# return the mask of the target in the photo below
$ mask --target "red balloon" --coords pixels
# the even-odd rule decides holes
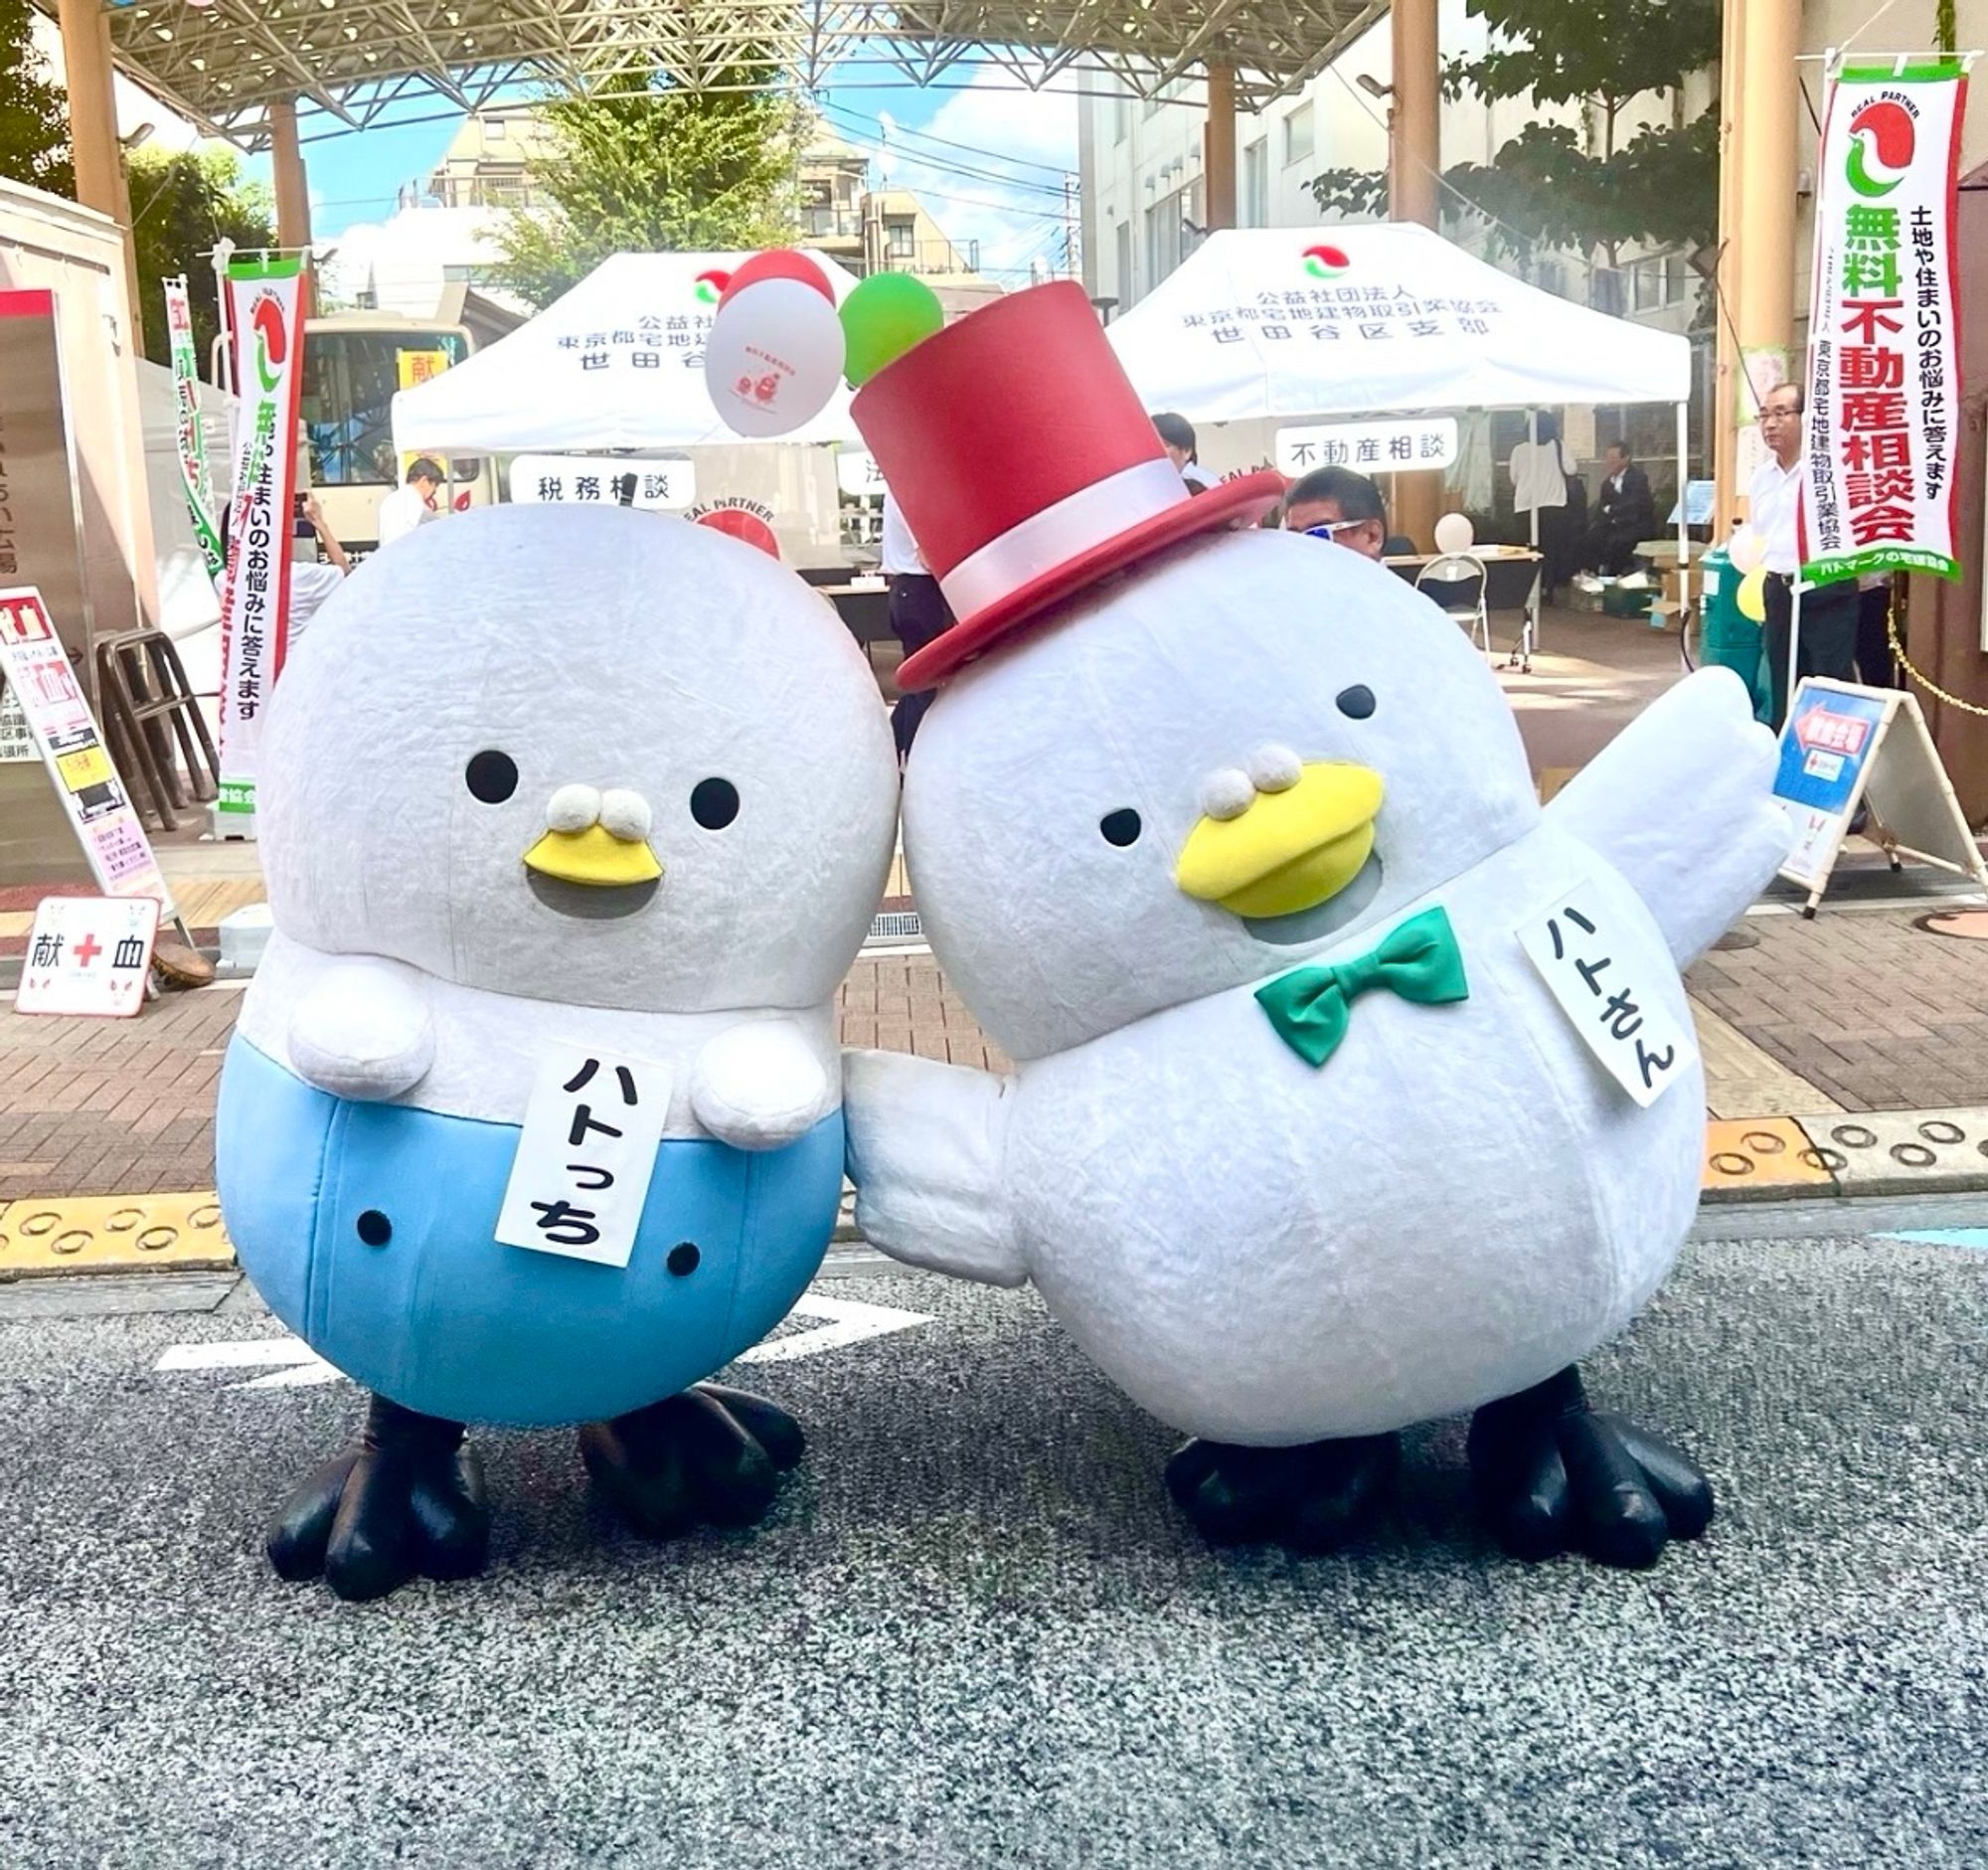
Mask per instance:
[[[740,540],[766,553],[778,561],[781,557],[777,540],[772,528],[756,515],[741,508],[718,508],[700,516],[696,523]]]
[[[754,283],[776,278],[797,280],[811,285],[834,305],[834,294],[818,262],[799,250],[771,250],[757,255],[746,261],[732,273],[719,301],[721,306],[733,299],[743,289]]]

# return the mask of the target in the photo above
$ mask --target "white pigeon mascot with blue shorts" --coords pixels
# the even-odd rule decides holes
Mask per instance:
[[[1512,1550],[1641,1566],[1709,1522],[1712,1491],[1691,1460],[1652,1432],[1588,1407],[1576,1364],[1631,1323],[1673,1266],[1698,1204],[1705,1123],[1703,1076],[1679,971],[1739,916],[1787,851],[1787,822],[1769,794],[1773,746],[1732,675],[1713,670],[1678,684],[1542,810],[1510,708],[1469,638],[1391,571],[1326,542],[1250,527],[1280,491],[1275,475],[1251,475],[1192,497],[1170,465],[1078,286],[1057,283],[1000,299],[891,361],[855,398],[854,414],[960,621],[905,666],[901,686],[938,689],[908,765],[903,817],[911,889],[942,972],[1016,1067],[1004,1077],[874,1052],[848,1061],[850,1159],[865,1236],[898,1259],[1004,1285],[1030,1281],[1079,1346],[1141,1405],[1191,1437],[1167,1475],[1177,1501],[1209,1535],[1328,1549],[1356,1535],[1385,1499],[1406,1426],[1473,1411],[1468,1456],[1486,1517]]]
[[[341,1597],[377,1597],[415,1575],[465,1576],[484,1564],[490,1515],[465,1424],[577,1425],[595,1484],[628,1524],[647,1536],[757,1519],[800,1450],[799,1429],[769,1402],[701,1382],[781,1320],[819,1267],[835,1225],[845,1149],[834,994],[869,926],[892,852],[898,782],[886,717],[867,662],[829,605],[761,551],[681,520],[616,508],[518,506],[473,512],[424,529],[363,566],[326,604],[275,685],[257,787],[258,831],[275,928],[225,1064],[217,1127],[221,1200],[242,1264],[283,1323],[374,1395],[362,1443],[303,1483],[278,1517],[268,1550],[285,1577],[322,1576]]]

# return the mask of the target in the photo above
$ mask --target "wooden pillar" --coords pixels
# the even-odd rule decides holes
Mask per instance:
[[[96,0],[59,0],[58,20],[63,46],[73,161],[79,203],[115,221],[122,230],[125,271],[130,303],[128,342],[133,355],[142,356],[142,319],[131,231],[131,209],[116,126],[108,17]]]
[[[1440,216],[1439,65],[1436,0],[1397,0],[1391,10],[1393,81],[1390,147],[1390,219],[1438,228]]]
[[[1732,423],[1716,437],[1726,465],[1714,474],[1737,506],[1761,455],[1756,421],[1759,404],[1776,383],[1799,376],[1800,362],[1794,350],[1796,178],[1801,0],[1728,0],[1729,16],[1738,11],[1738,33],[1728,34],[1733,58],[1721,82],[1743,89],[1743,107],[1738,108],[1730,196],[1731,223],[1724,227],[1728,299],[1738,331],[1737,367],[1732,377]]]
[[[1391,220],[1438,229],[1440,218],[1439,61],[1436,0],[1395,0],[1391,10],[1393,89],[1390,129],[1389,195]],[[1443,505],[1442,477],[1436,473],[1420,472],[1395,476],[1390,529],[1410,539],[1420,550],[1432,550],[1434,527]]]
[[[312,239],[307,175],[298,139],[295,99],[290,97],[274,98],[265,106],[269,137],[278,247],[291,250],[308,250]],[[312,280],[307,266],[303,279],[304,315],[312,314]]]
[[[1207,105],[1204,158],[1206,228],[1211,232],[1237,227],[1237,154],[1235,71],[1230,65],[1211,64],[1207,69]]]

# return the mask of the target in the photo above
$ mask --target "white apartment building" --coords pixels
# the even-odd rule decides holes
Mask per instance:
[[[1201,85],[1182,82],[1153,102],[1106,92],[1101,80],[1078,103],[1085,287],[1110,317],[1138,302],[1190,255],[1206,227]],[[1326,169],[1386,170],[1392,54],[1390,25],[1385,17],[1299,91],[1237,119],[1237,222],[1242,227],[1319,228],[1324,219],[1310,189],[1312,179]],[[1618,271],[1587,266],[1573,255],[1543,257],[1527,273],[1534,283],[1604,310],[1684,332],[1696,308],[1699,282],[1683,253],[1629,255]],[[1440,103],[1441,166],[1490,161],[1497,149],[1533,121],[1580,122],[1579,106],[1537,106],[1523,98],[1492,104],[1469,96]],[[1636,451],[1657,461],[1670,452],[1670,414],[1571,413],[1568,440],[1581,459],[1597,457],[1602,441],[1627,428]],[[1466,0],[1440,0],[1439,43],[1444,59],[1475,56],[1489,45],[1487,23],[1468,12]],[[1669,117],[1676,100],[1651,93],[1624,110],[1626,125]],[[1525,419],[1499,417],[1493,431],[1501,459]],[[1683,103],[1693,113],[1705,106],[1712,79],[1694,78]],[[1245,465],[1216,439],[1214,466]],[[1710,422],[1710,370],[1702,365],[1704,420]],[[1451,225],[1444,231],[1468,244],[1482,237]]]

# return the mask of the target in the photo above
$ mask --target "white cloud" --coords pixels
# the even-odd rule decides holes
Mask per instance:
[[[1029,260],[1040,257],[1059,268],[1065,247],[1061,171],[1075,175],[1077,164],[1078,98],[1062,92],[1032,92],[1004,78],[988,77],[949,94],[919,130],[898,129],[890,118],[889,155],[880,157],[880,177],[889,188],[917,193],[931,217],[956,246],[978,241],[981,269],[1007,286],[1024,283]],[[882,139],[867,146],[877,153]]]

